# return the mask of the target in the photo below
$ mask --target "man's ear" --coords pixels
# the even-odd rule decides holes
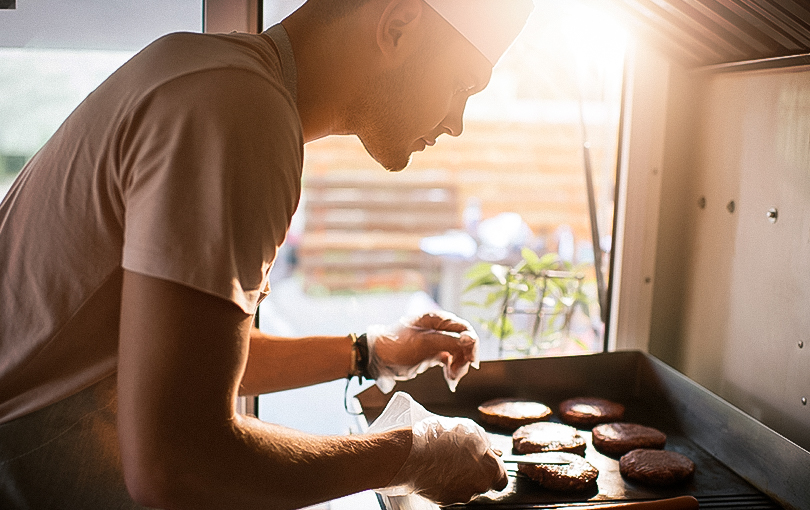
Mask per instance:
[[[415,28],[422,18],[424,5],[422,0],[390,0],[380,18],[376,32],[377,44],[384,55],[391,59],[397,60],[398,55],[402,54],[401,48],[406,39],[411,40],[407,36],[415,32]]]

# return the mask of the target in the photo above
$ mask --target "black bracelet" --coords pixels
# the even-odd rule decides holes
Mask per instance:
[[[349,410],[348,401],[348,389],[351,379],[356,376],[361,384],[364,378],[371,379],[368,372],[369,356],[367,337],[365,333],[358,335],[352,333],[350,335],[352,339],[352,362],[350,372],[347,377],[346,384],[344,391],[344,408],[349,414],[361,416],[362,412],[353,412]]]
[[[369,358],[369,353],[366,333],[359,335],[352,333],[350,335],[352,342],[352,361],[350,371],[348,375],[349,379],[356,376],[362,383],[363,378],[371,379],[368,372]]]
[[[357,337],[356,347],[357,351],[357,369],[358,375],[361,379],[361,383],[363,378],[372,379],[369,372],[369,355],[368,342],[366,332]]]

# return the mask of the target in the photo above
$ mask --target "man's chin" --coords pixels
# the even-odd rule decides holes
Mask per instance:
[[[380,163],[387,171],[395,173],[404,170],[410,163],[411,157],[410,159],[410,153],[405,160],[401,162],[393,164],[389,164],[379,161]]]
[[[370,156],[389,172],[399,172],[405,169],[410,164],[412,152],[406,151],[396,152],[392,150],[382,151],[375,150],[364,143],[363,144],[366,150]]]

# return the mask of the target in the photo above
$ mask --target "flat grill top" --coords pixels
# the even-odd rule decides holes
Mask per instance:
[[[487,400],[499,397],[514,397],[538,400],[556,410],[563,399],[578,396],[599,396],[626,404],[626,421],[657,427],[668,435],[667,448],[685,454],[696,463],[695,477],[685,485],[664,490],[633,484],[622,479],[618,471],[618,460],[601,454],[589,443],[585,458],[599,469],[598,490],[588,494],[563,495],[540,490],[531,481],[512,475],[508,491],[489,494],[465,506],[471,508],[493,507],[500,510],[523,508],[552,508],[564,503],[593,503],[659,499],[683,495],[695,496],[704,508],[810,508],[810,493],[806,485],[810,454],[651,356],[635,351],[576,356],[483,362],[480,370],[469,372],[454,394],[446,390],[440,370],[434,369],[413,380],[398,385],[397,390],[407,392],[430,411],[441,415],[477,418],[477,406]],[[366,419],[370,422],[379,415],[390,397],[372,387],[357,396]],[[508,452],[511,448],[511,437],[489,430],[494,447]],[[591,431],[581,431],[589,440]]]
[[[564,503],[608,503],[660,499],[690,494],[700,500],[719,502],[729,498],[733,501],[760,500],[775,505],[760,492],[687,438],[674,422],[652,401],[625,397],[622,401],[627,407],[627,421],[654,426],[668,435],[666,449],[684,454],[696,463],[695,477],[687,483],[669,488],[654,488],[626,481],[620,475],[618,461],[597,451],[593,446],[590,431],[580,429],[580,433],[588,442],[585,459],[599,469],[598,486],[594,491],[567,494],[543,490],[536,483],[515,472],[516,464],[506,464],[509,470],[509,486],[503,491],[484,494],[471,503],[453,508],[483,509],[488,508],[500,510],[524,508],[549,508]],[[432,413],[448,416],[463,416],[477,419],[477,406],[465,402],[460,404],[444,404],[436,403],[426,406]],[[512,451],[511,435],[487,428],[488,434],[494,448],[506,452]],[[556,410],[559,400],[542,399]]]

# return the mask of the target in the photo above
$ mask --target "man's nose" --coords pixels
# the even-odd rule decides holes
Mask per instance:
[[[463,130],[463,117],[467,99],[465,98],[458,100],[448,114],[443,124],[448,134],[454,137],[460,136]]]

